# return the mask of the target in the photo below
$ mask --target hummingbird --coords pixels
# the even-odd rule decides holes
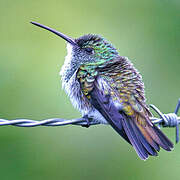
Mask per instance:
[[[161,130],[152,123],[150,119],[152,115],[147,105],[144,90],[144,84],[142,80],[142,77],[138,71],[127,57],[120,56],[116,48],[108,41],[100,35],[92,34],[87,34],[75,39],[70,37],[47,26],[34,22],[30,22],[33,24],[49,31],[64,39],[67,43],[67,55],[65,58],[64,64],[61,69],[60,73],[62,81],[62,86],[70,98],[73,106],[79,110],[84,118],[87,119],[87,127],[89,124],[90,120],[103,124],[108,124],[126,141],[134,148],[137,154],[142,160],[146,160],[150,156],[157,156],[160,149],[160,147],[167,151],[171,151],[173,148],[173,143],[163,134]]]

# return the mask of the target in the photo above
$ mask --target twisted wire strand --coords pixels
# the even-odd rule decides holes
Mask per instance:
[[[86,126],[87,124],[87,119],[83,118],[72,119],[68,120],[69,119],[55,118],[48,119],[37,121],[38,120],[22,119],[8,120],[4,119],[0,119],[0,126],[4,126],[11,125],[21,127],[28,127],[45,126],[58,126],[73,125]],[[90,122],[89,125],[96,125],[101,123],[95,122]]]
[[[175,127],[176,129],[175,133],[176,139],[176,143],[178,143],[180,138],[179,137],[179,131],[180,117],[177,116],[178,112],[180,108],[180,99],[179,99],[175,109],[174,113],[164,114],[155,106],[151,104],[150,107],[159,115],[161,119],[155,119],[151,121],[155,124],[158,124],[159,129],[161,126],[164,127]]]
[[[0,126],[4,126],[11,125],[21,127],[26,127],[45,126],[57,126],[74,125],[83,126],[87,127],[92,125],[96,125],[101,124],[92,120],[89,122],[87,122],[87,118],[83,117],[80,118],[74,119],[70,119],[54,118],[37,121],[38,120],[22,119],[8,120],[4,119],[0,119]],[[174,113],[163,114],[155,105],[150,105],[150,107],[161,117],[159,118],[155,117],[151,117],[150,120],[151,120],[153,124],[157,124],[159,128],[160,127],[176,127],[176,143],[179,142],[179,131],[180,117],[177,116],[177,114],[180,108],[180,98],[178,102],[178,103],[174,112]]]
[[[50,118],[52,119],[40,120],[41,121],[26,119],[18,119],[12,120],[0,119],[0,126],[4,126],[11,125],[21,127],[27,127],[44,126],[57,126],[74,125],[78,125],[80,126],[85,125],[87,124],[87,120],[83,118],[72,119],[68,120],[69,119],[54,118]],[[178,119],[178,124],[180,124],[180,117],[174,116],[174,113],[170,113],[168,114],[164,114],[164,115],[168,122],[169,126],[162,126],[165,127],[175,127],[175,125],[174,125]],[[150,118],[153,124],[159,124],[164,123],[164,120],[160,118],[153,117],[151,118]],[[100,123],[96,122],[92,122],[94,121],[90,122],[90,125],[97,125]]]

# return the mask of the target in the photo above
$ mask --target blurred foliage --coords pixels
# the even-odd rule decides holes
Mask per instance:
[[[32,25],[28,21],[36,21],[54,28],[75,38],[87,33],[101,34],[113,43],[118,48],[121,55],[129,57],[143,76],[146,87],[146,95],[149,103],[155,104],[164,112],[172,112],[180,95],[180,83],[179,75],[180,63],[179,59],[180,25],[179,17],[180,5],[180,0],[118,0],[109,1],[97,0],[86,1],[80,0],[73,1],[59,0],[46,1],[0,0],[0,100],[0,117],[10,119],[20,118],[43,119],[53,117],[71,118],[80,116],[79,112],[73,108],[68,98],[62,90],[58,73],[63,63],[66,53],[65,42],[53,34]],[[79,127],[64,127],[48,128],[42,127],[30,128],[0,127],[0,179],[7,180],[13,179],[22,180],[36,180],[63,179],[70,180],[74,179],[83,180],[101,179],[108,180],[127,179],[134,180],[147,179],[161,179],[165,180],[174,179],[179,179],[180,149],[180,144],[176,145],[174,151],[170,153],[161,150],[159,157],[151,158],[145,162],[140,160],[132,148],[126,143],[108,126],[101,125],[87,129]],[[174,129],[162,129],[174,142]]]

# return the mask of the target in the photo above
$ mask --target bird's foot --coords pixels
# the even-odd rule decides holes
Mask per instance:
[[[82,127],[84,127],[89,128],[91,124],[90,123],[92,119],[93,118],[88,117],[88,115],[86,115],[82,117],[86,120],[86,124],[83,124]]]

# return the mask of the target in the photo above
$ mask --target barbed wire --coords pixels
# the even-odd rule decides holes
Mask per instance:
[[[87,117],[80,117],[82,118],[70,119],[54,118],[37,121],[38,120],[22,119],[9,120],[5,119],[0,119],[0,126],[4,126],[11,125],[21,127],[27,127],[46,126],[59,126],[72,125],[76,125],[86,127],[88,127],[92,125],[97,125],[101,123],[92,120],[94,119],[89,120],[91,121],[87,121]],[[179,131],[180,117],[177,116],[178,112],[180,108],[180,99],[179,99],[174,112],[173,113],[163,114],[156,106],[151,104],[150,106],[159,116],[159,118],[155,117],[151,117],[150,120],[151,120],[153,124],[157,124],[158,127],[175,127],[176,129],[176,143],[180,142],[179,141]]]

